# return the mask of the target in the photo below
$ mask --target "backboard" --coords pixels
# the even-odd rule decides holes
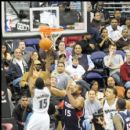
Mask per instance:
[[[30,37],[39,35],[40,33],[38,30],[39,25],[42,24],[47,24],[51,27],[55,27],[58,28],[62,27],[64,30],[65,31],[61,32],[63,35],[72,34],[81,34],[87,32],[87,17],[86,2],[76,1],[78,2],[71,1],[70,0],[69,5],[71,9],[70,12],[67,8],[68,5],[65,3],[60,2],[52,3],[55,1],[51,2],[45,2],[17,1],[4,1],[6,2],[2,2],[1,6],[2,14],[2,37],[5,38],[27,37]],[[44,4],[42,3],[47,3],[43,5],[45,6],[40,6]],[[48,20],[47,16],[50,16]]]

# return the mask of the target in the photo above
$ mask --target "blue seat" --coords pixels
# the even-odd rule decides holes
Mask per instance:
[[[95,66],[95,67],[92,71],[86,72],[84,76],[84,80],[85,80],[90,83],[91,83],[92,80],[97,80],[99,82],[100,86],[104,87],[108,76],[109,76],[109,70],[104,64],[104,58],[106,55],[106,53],[102,51],[95,51],[97,52],[93,52],[90,57],[93,62]]]
[[[102,51],[96,51],[92,53],[91,56],[92,61],[93,60],[101,58],[104,58],[106,55],[106,53]]]
[[[95,51],[97,52],[93,52],[91,55],[91,59],[93,62],[95,66],[96,67],[92,70],[99,73],[103,76],[106,77],[109,75],[109,69],[105,66],[104,62],[104,58],[106,55],[106,53],[102,51]]]
[[[24,40],[26,45],[38,45],[39,44],[39,40],[41,39],[37,38],[29,38],[31,39],[26,39]]]
[[[96,78],[101,79],[102,77],[99,73],[91,71],[87,73],[86,78],[89,79]]]
[[[83,79],[87,82],[91,84],[92,81],[94,80],[98,81],[98,82],[101,87],[100,89],[105,87],[105,82],[104,78],[100,73],[92,71],[90,71],[86,73],[83,77]]]
[[[26,47],[30,47],[30,46],[34,48],[34,49],[38,51],[39,49],[39,43],[40,39],[38,38],[29,38],[31,39],[26,39],[24,40],[26,45]]]
[[[38,51],[32,47],[28,46],[27,48],[26,46],[26,50],[31,52]]]

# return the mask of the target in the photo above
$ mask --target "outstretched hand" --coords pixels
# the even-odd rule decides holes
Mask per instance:
[[[67,94],[71,94],[71,93],[73,89],[76,84],[73,80],[71,80],[68,82],[67,89],[66,90]]]

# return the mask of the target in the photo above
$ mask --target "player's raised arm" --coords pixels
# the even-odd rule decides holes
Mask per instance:
[[[67,88],[66,92],[70,103],[73,107],[78,109],[82,109],[84,105],[84,99],[81,95],[82,90],[80,86],[75,83],[72,82],[72,84],[71,82]]]

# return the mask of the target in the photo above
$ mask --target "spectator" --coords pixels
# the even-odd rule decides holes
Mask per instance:
[[[116,107],[117,97],[116,99],[117,95],[117,92],[115,88],[111,87],[107,87],[105,91],[105,100],[103,102],[103,109],[105,124],[105,129],[108,130],[114,130],[114,126],[113,121],[112,119],[115,114],[117,113]]]
[[[60,41],[59,45],[58,46],[58,52],[57,50],[58,56],[61,54],[65,54],[66,55],[65,45],[64,41]]]
[[[104,97],[104,93],[102,91],[101,93],[99,89],[101,88],[100,87],[98,81],[94,80],[91,82],[91,84],[90,88],[95,91],[97,100],[101,101]],[[88,92],[86,92],[86,99],[88,99]]]
[[[93,39],[94,43],[97,44],[97,40],[101,37],[101,35],[97,28],[91,26],[91,23],[87,28],[87,32],[91,35],[91,39]]]
[[[130,50],[130,39],[128,39],[128,29],[123,29],[122,32],[122,36],[116,43],[118,51],[119,50],[125,51]]]
[[[123,59],[121,55],[120,54],[116,54],[116,45],[110,45],[109,48],[109,54],[108,55],[104,57],[104,62],[105,66],[107,66],[109,68],[110,72],[110,76],[112,76],[115,80],[118,85],[122,84],[121,83],[120,72],[120,67],[123,63]]]
[[[130,88],[130,52],[127,52],[126,55],[126,61],[120,68],[120,72],[121,78],[123,81],[124,85],[126,88]]]
[[[122,16],[121,11],[118,9],[117,8],[114,12],[114,19],[115,17],[118,21],[118,25],[121,26],[125,24],[125,20]]]
[[[126,105],[126,107],[129,111],[130,109],[130,88],[127,88],[125,92]]]
[[[58,62],[56,70],[54,70],[51,74],[51,76],[55,77],[57,82],[56,87],[60,89],[66,89],[68,82],[70,79],[70,75],[68,75],[65,71],[65,66],[64,62]]]
[[[96,44],[93,39],[91,34],[90,33],[86,33],[83,35],[83,39],[76,42],[76,44],[79,44],[82,48],[82,54],[90,54],[96,50]]]
[[[29,88],[29,91],[32,97],[34,93],[33,94],[35,86],[34,85],[37,78],[40,77],[44,80],[48,78],[49,74],[47,71],[42,71],[41,66],[41,62],[39,60],[35,60],[34,63],[33,62],[28,72],[25,72],[22,77],[20,82],[20,86],[23,88]]]
[[[108,50],[110,44],[115,44],[112,39],[108,37],[108,30],[106,28],[102,28],[101,31],[101,38],[99,38],[97,43],[98,45],[99,50],[104,51],[106,53],[108,53],[109,48]]]
[[[58,62],[63,62],[65,65],[65,69],[71,62],[72,61],[67,61],[66,56],[65,54],[61,54],[60,56],[59,54]],[[54,71],[55,72],[57,68],[57,64],[59,63],[56,63],[52,65],[52,69],[51,72]]]
[[[113,121],[115,129],[116,130],[129,130],[130,126],[129,127],[130,117],[130,111],[126,109],[126,103],[125,99],[118,99],[117,104],[117,106],[118,114],[117,114],[113,117]]]
[[[45,70],[49,72],[51,71],[51,65],[56,63],[57,62],[58,56],[55,50],[52,48],[46,52],[40,48],[39,51],[39,55],[42,63],[44,67],[43,70]]]
[[[7,76],[10,81],[11,83],[12,81],[13,86],[20,95],[20,85],[19,84],[22,77],[25,72],[28,71],[28,66],[24,59],[23,59],[21,51],[18,47],[16,50],[15,48],[14,54],[14,58],[12,59],[12,63],[11,63],[7,72]]]
[[[9,66],[12,61],[12,56],[11,55],[7,50],[7,45],[6,44],[2,44],[2,54],[1,52],[2,56],[1,59],[2,57],[2,66],[6,73],[5,73],[7,81],[7,82],[11,82],[9,81],[10,77],[8,77],[7,71],[8,73]]]
[[[90,23],[92,20],[94,16],[94,13],[92,11],[92,2],[88,1],[87,2],[86,6],[87,12],[87,25],[90,25]]]
[[[107,79],[107,85],[108,87],[112,87],[116,88],[117,92],[117,96],[120,98],[125,98],[125,88],[122,86],[117,86],[113,77],[109,76]]]
[[[5,61],[10,61],[8,62],[12,61],[12,57],[10,53],[9,53],[7,49],[7,45],[6,44],[2,44],[2,59],[3,63]]]
[[[59,57],[61,54],[65,54],[66,56],[66,60],[68,60],[70,55],[73,55],[71,54],[72,52],[71,51],[69,52],[66,50],[64,41],[60,41],[59,45],[58,46],[58,51],[57,52]]]
[[[94,17],[91,23],[90,23],[92,27],[95,27],[100,33],[101,28],[105,27],[104,26],[104,23],[102,22],[101,13],[99,12],[95,12],[94,15]]]
[[[18,41],[20,40],[6,40],[5,43],[7,45],[7,49],[10,54],[13,54],[15,49],[18,48]]]
[[[36,51],[32,52],[32,53],[30,57],[29,64],[29,69],[31,66],[32,62],[34,62],[36,60],[40,60],[39,55],[37,51]],[[43,70],[43,67],[42,68]]]
[[[68,72],[72,78],[74,80],[78,80],[82,79],[82,76],[85,72],[84,68],[80,65],[79,64],[78,57],[75,57],[75,55],[72,59],[72,65],[67,66],[66,68],[66,72]]]
[[[92,5],[90,1],[87,1],[86,7],[87,5],[86,9],[87,7],[87,12],[91,12],[92,10]]]
[[[110,38],[115,42],[117,42],[122,36],[121,32],[122,34],[122,30],[121,26],[118,25],[118,23],[117,19],[113,18],[112,17],[110,25],[105,28],[108,30],[108,34],[109,38]]]
[[[18,130],[23,130],[24,128],[25,122],[27,118],[27,116],[28,116],[31,111],[32,113],[32,109],[30,103],[29,105],[29,101],[28,97],[24,96],[22,96],[19,102],[15,107],[13,111],[13,115],[18,125]]]
[[[130,88],[127,88],[125,92],[125,99],[126,99],[130,100]]]
[[[86,71],[90,71],[94,68],[94,64],[90,58],[90,56],[85,54],[82,54],[82,49],[80,45],[78,44],[77,43],[74,47],[74,52],[73,56],[77,56],[79,61],[79,64],[83,66],[85,70]],[[70,57],[71,59],[72,61],[72,57]]]
[[[103,23],[104,21],[106,25],[107,24],[109,23],[110,16],[109,12],[104,9],[104,2],[98,1],[100,2],[97,2],[93,11],[95,13],[96,12],[100,12],[101,13],[101,17]]]
[[[90,24],[87,29],[88,32],[91,36],[91,40],[92,38],[95,44],[96,44],[98,39],[101,37],[100,33],[97,28],[91,26],[91,24]]]
[[[27,51],[26,48],[25,42],[22,40],[20,40],[18,46],[18,47],[21,51],[23,59],[25,60],[28,65],[30,59],[31,53],[32,52]]]
[[[130,40],[130,18],[128,17],[127,16],[125,23],[125,25],[122,25],[123,30],[124,28],[128,29],[128,37]]]
[[[99,100],[96,99],[96,92],[95,91],[91,89],[92,90],[89,90],[88,94],[88,98],[85,100],[84,105],[85,114],[84,115],[85,120],[83,121],[83,125],[85,129],[86,130],[91,130],[93,125],[92,118],[93,120],[93,114],[97,112],[99,111],[97,110],[101,109],[101,106]]]

